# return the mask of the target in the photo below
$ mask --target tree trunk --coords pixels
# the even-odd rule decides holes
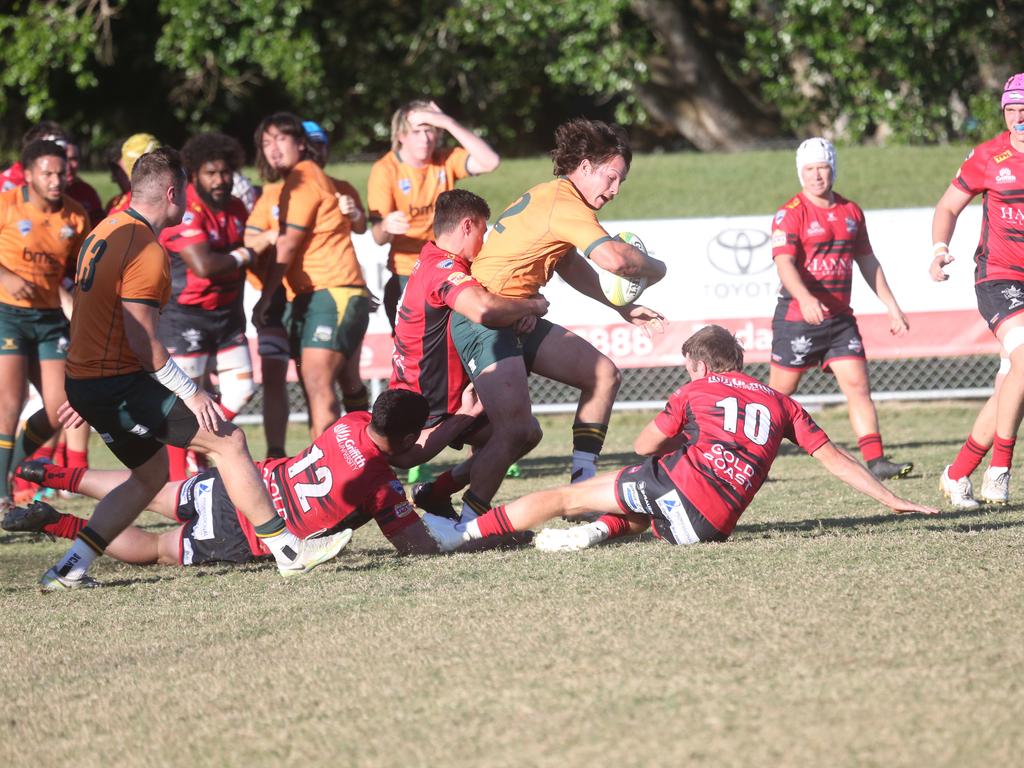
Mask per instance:
[[[647,24],[663,52],[647,61],[651,72],[651,81],[637,88],[638,97],[652,119],[682,136],[700,150],[737,150],[757,145],[779,136],[779,126],[775,117],[765,106],[760,105],[732,79],[716,58],[713,47],[700,36],[693,21],[683,9],[686,4],[669,0],[631,0],[631,8]]]

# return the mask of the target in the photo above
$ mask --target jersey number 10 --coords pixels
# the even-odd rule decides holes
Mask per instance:
[[[769,410],[765,405],[757,403],[747,403],[744,409],[743,432],[747,438],[757,445],[765,445],[769,439],[771,424],[771,415]],[[736,397],[727,397],[714,404],[723,409],[723,427],[728,432],[736,435],[738,418],[738,401]]]

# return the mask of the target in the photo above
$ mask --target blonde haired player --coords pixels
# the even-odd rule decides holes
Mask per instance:
[[[490,173],[501,163],[498,154],[479,136],[442,111],[434,101],[415,100],[404,105],[394,112],[391,123],[392,149],[374,163],[370,173],[367,198],[372,235],[376,244],[389,246],[388,269],[393,273],[384,289],[383,304],[393,330],[399,299],[424,245],[433,239],[434,206],[439,195],[454,188],[458,180],[469,176]],[[441,140],[444,130],[461,145],[454,148],[442,147]]]

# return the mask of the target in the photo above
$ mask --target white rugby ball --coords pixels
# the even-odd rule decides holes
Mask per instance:
[[[598,272],[602,290],[609,302],[616,306],[624,306],[635,302],[646,288],[648,283],[647,278],[632,278],[620,276],[594,265]],[[624,232],[615,236],[620,240],[629,244],[639,249],[646,255],[648,251],[636,233]]]

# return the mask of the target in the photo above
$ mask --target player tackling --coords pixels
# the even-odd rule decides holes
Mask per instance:
[[[642,463],[598,476],[583,483],[535,493],[494,509],[462,526],[453,526],[450,520],[427,514],[423,520],[440,540],[465,541],[528,530],[556,517],[604,513],[597,521],[567,529],[544,529],[534,542],[543,550],[575,550],[652,527],[656,536],[672,544],[725,541],[766,478],[784,437],[817,458],[831,473],[855,489],[891,508],[896,513],[936,514],[938,510],[895,496],[866,468],[833,444],[798,403],[742,372],[743,349],[733,335],[719,325],[702,328],[684,343],[682,350],[691,382],[675,391],[660,414],[644,428],[633,444],[637,453],[650,457]]]

